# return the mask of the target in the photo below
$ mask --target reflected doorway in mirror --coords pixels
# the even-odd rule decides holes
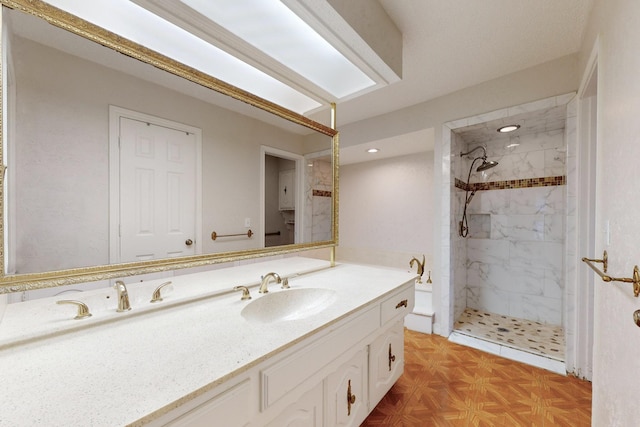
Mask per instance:
[[[111,262],[132,262],[192,255],[198,253],[198,232],[199,192],[201,176],[198,164],[201,130],[148,115],[112,107],[110,117],[113,132],[117,134],[111,150],[112,180],[110,199],[112,204]]]

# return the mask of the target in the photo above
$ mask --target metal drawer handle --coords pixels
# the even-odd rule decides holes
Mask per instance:
[[[396,305],[396,309],[398,309],[404,306],[404,307],[408,307],[408,301],[409,300],[405,299],[401,301]]]

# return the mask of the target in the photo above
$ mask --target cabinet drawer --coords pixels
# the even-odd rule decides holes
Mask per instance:
[[[381,325],[384,325],[396,319],[402,318],[412,312],[415,302],[415,285],[413,286],[409,286],[403,290],[391,296],[381,303]]]

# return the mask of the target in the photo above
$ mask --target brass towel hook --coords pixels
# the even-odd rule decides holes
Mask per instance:
[[[602,259],[596,259],[582,258],[582,261],[587,263],[591,262],[602,263],[603,265],[603,272],[606,273],[608,268],[608,255],[606,250],[604,250]]]

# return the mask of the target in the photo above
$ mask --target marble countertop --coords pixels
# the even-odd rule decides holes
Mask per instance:
[[[40,317],[35,308],[56,306],[55,300],[8,309],[1,323],[0,369],[2,410],[0,425],[34,425],[63,426],[74,425],[111,426],[144,423],[171,409],[187,395],[194,397],[220,384],[364,306],[378,301],[405,283],[415,279],[415,274],[400,270],[345,264],[330,268],[326,262],[301,258],[287,258],[174,278],[174,291],[165,298],[167,304],[143,306],[126,313],[115,313],[115,306],[97,310],[92,318],[78,321],[69,319],[69,310],[63,310],[64,319],[57,310],[55,320],[43,315],[39,322],[54,325],[36,327],[37,333],[22,326],[26,339],[16,339],[15,328],[21,317]],[[228,292],[233,286],[244,284],[252,287],[253,302],[262,297],[256,289],[260,275],[271,271],[288,277],[291,288],[325,288],[335,290],[337,298],[327,309],[303,319],[268,324],[247,321],[240,313],[250,301],[241,301],[239,292]],[[287,292],[272,282],[269,293]],[[206,288],[205,295],[195,291],[201,287]]]

